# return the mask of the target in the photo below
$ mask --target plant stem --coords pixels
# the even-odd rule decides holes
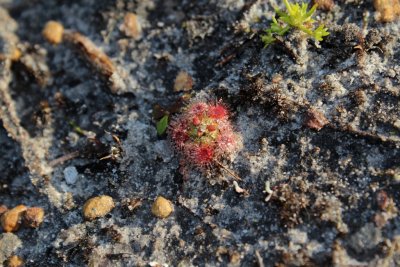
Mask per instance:
[[[235,180],[242,181],[242,179],[240,177],[227,167],[217,160],[215,160],[216,163],[232,176]]]
[[[74,152],[64,155],[49,162],[49,166],[54,167],[65,162],[75,158],[79,156],[79,151],[74,151]]]

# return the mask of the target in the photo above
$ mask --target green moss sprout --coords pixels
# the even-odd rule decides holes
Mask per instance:
[[[275,42],[277,36],[282,36],[286,34],[290,29],[295,28],[301,30],[309,36],[313,38],[318,41],[322,41],[325,36],[329,35],[328,29],[323,26],[325,25],[319,25],[316,29],[314,26],[315,21],[312,17],[318,5],[314,5],[308,12],[308,4],[304,3],[298,4],[299,3],[292,4],[287,0],[283,0],[287,10],[287,12],[282,11],[275,7],[275,13],[279,16],[277,20],[274,15],[272,19],[272,23],[269,29],[265,30],[266,34],[260,36],[266,47]]]

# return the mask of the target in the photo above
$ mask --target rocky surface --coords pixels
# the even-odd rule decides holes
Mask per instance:
[[[329,28],[330,35],[318,45],[295,30],[264,50],[259,36],[269,24],[276,5],[283,6],[279,1],[186,0],[106,1],[90,0],[86,1],[0,0],[0,174],[0,205],[14,207],[21,204],[44,208],[45,220],[37,229],[23,228],[14,233],[2,233],[0,240],[0,260],[5,262],[13,253],[22,258],[27,266],[357,266],[398,266],[400,262],[400,220],[398,216],[400,159],[400,66],[399,22],[381,24],[371,1],[353,0],[334,1],[336,6],[326,11],[318,10],[315,17]],[[226,171],[215,168],[204,174],[193,169],[186,180],[179,171],[179,158],[174,153],[166,136],[157,136],[155,124],[159,118],[157,110],[172,110],[189,89],[192,96],[212,101],[221,100],[231,109],[231,119],[243,140],[243,148],[233,162],[223,162],[243,179],[238,185],[248,193],[242,194]],[[101,195],[112,196],[116,207],[106,216],[90,221],[83,220],[82,207],[88,199]],[[61,22],[65,29],[64,40],[58,45],[48,44],[41,34],[44,26],[50,20]],[[152,215],[151,206],[159,194],[172,202],[175,211],[163,220]],[[186,72],[185,85],[176,91],[176,77]],[[128,13],[137,16],[127,22],[125,17]],[[137,34],[127,34],[127,27],[134,29]]]

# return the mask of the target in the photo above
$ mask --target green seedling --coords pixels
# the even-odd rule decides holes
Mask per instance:
[[[315,21],[312,17],[318,5],[314,5],[308,12],[308,4],[304,3],[298,4],[299,3],[292,4],[287,0],[283,0],[287,10],[286,12],[282,11],[275,7],[275,13],[279,16],[277,20],[275,16],[272,19],[272,23],[269,29],[265,30],[266,34],[260,36],[265,45],[264,47],[268,47],[268,46],[276,41],[276,36],[282,36],[286,34],[290,29],[294,28],[302,31],[312,38],[313,38],[317,41],[322,41],[325,36],[329,35],[328,29],[323,26],[325,25],[319,25],[316,29],[314,26]]]
[[[165,115],[157,122],[156,127],[158,135],[162,135],[166,130],[168,126],[169,115]]]
[[[86,131],[82,129],[79,125],[76,124],[76,122],[71,120],[70,122],[69,120],[69,125],[72,127],[75,132],[83,136],[86,136]]]

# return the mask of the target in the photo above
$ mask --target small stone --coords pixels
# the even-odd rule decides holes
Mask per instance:
[[[1,217],[0,221],[2,227],[5,232],[14,232],[18,230],[21,223],[21,216],[23,212],[27,209],[25,205],[19,205],[14,208],[5,212]]]
[[[142,31],[140,23],[139,23],[137,15],[133,13],[130,12],[125,15],[123,24],[120,27],[120,29],[126,36],[136,38],[134,39],[139,39],[141,36]]]
[[[313,5],[317,4],[317,8],[321,10],[327,11],[331,11],[333,9],[334,5],[334,1],[332,0],[312,0],[312,5]]]
[[[191,76],[186,72],[184,71],[180,71],[177,76],[175,80],[174,87],[174,91],[176,92],[185,91],[189,91],[192,89],[193,85],[193,80]]]
[[[158,196],[152,206],[151,212],[152,210],[153,215],[159,218],[166,218],[171,214],[173,210],[173,206],[171,202],[163,197],[159,196]]]
[[[75,184],[78,178],[78,174],[79,175],[76,168],[74,166],[70,166],[66,168],[65,168],[63,172],[64,173],[64,177],[66,181],[66,183],[70,185]]]
[[[0,205],[0,216],[7,211],[8,211],[8,208],[4,205]]]
[[[39,207],[30,207],[32,208],[28,208],[23,214],[23,220],[25,225],[29,227],[35,228],[39,227],[41,223],[42,223],[44,218],[44,214],[45,214],[43,209]]]
[[[86,202],[83,208],[83,214],[86,220],[92,220],[96,218],[102,217],[109,213],[115,206],[113,199],[109,196],[103,195],[102,196],[94,197],[86,201]]]
[[[63,37],[64,29],[63,25],[61,23],[54,21],[50,21],[48,22],[47,22],[42,32],[42,34],[47,41],[53,44],[57,44],[61,43]]]
[[[24,262],[19,256],[15,255],[11,256],[7,261],[7,266],[10,267],[19,267],[23,266]]]
[[[21,58],[22,54],[21,50],[15,47],[12,51],[11,56],[10,60],[11,59],[13,61],[17,61]]]
[[[396,20],[399,17],[400,13],[400,0],[374,0],[374,6],[378,14],[377,20],[381,22],[392,22]]]

